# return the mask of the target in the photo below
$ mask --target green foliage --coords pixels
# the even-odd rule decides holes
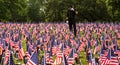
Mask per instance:
[[[1,5],[0,10],[0,20],[4,20],[13,21],[17,21],[21,20],[24,21],[25,19],[24,18],[26,15],[26,11],[27,13],[26,9],[26,5],[27,5],[25,0],[1,0],[0,3],[0,7]]]
[[[44,12],[42,8],[43,8],[43,5],[42,0],[29,0],[28,5],[28,17],[29,17],[31,21],[40,21],[44,20]]]
[[[66,19],[66,14],[68,9],[71,4],[74,4],[75,8],[78,12],[78,15],[76,17],[76,21],[120,21],[120,7],[119,9],[120,5],[120,0],[0,0],[0,20],[3,21],[25,21],[29,22],[30,21],[34,21],[38,22],[40,21],[44,21],[48,22],[48,21],[52,22],[57,21],[65,21]]]
[[[119,2],[120,4],[120,0],[106,0],[107,5],[108,9],[108,13],[110,14],[112,21],[120,21],[119,17],[120,19],[120,7],[119,9],[120,5]]]

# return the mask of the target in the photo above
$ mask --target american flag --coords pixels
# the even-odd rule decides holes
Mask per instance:
[[[53,45],[51,46],[53,46],[52,49],[52,55],[55,55],[57,51],[58,47],[57,46],[57,40],[55,40]]]
[[[111,65],[115,64],[113,65],[118,65],[119,62],[118,61],[117,54],[116,56],[113,49],[111,49],[111,56],[110,63]]]
[[[44,56],[42,60],[42,64],[40,65],[47,65],[46,62],[46,55],[44,53]]]
[[[57,53],[57,57],[55,61],[56,64],[61,64],[62,62],[62,57],[63,53],[62,53],[64,45],[63,43],[61,47]]]
[[[114,54],[114,50],[113,53],[111,48],[110,47],[107,57],[104,57],[103,55],[101,62],[102,60],[101,65],[107,65],[105,64],[114,65],[118,65],[119,64],[118,59]]]
[[[64,45],[63,52],[66,57],[68,57],[69,53],[67,49],[65,42],[63,45]]]
[[[88,65],[92,65],[92,61],[93,57],[92,54],[92,50],[91,49],[87,52],[89,53],[88,57],[89,57],[88,61]]]
[[[67,60],[64,54],[63,53],[63,58],[62,65],[68,65]]]
[[[102,54],[99,58],[99,60],[101,64],[102,65],[103,65],[107,57],[103,55]]]
[[[30,44],[28,42],[26,49],[27,48],[26,54],[28,61],[31,57],[32,53],[31,47],[30,49]],[[23,55],[24,55],[24,54],[23,53]]]
[[[21,59],[23,59],[24,53],[22,46],[22,45],[19,41],[19,54],[18,58]]]
[[[4,50],[6,48],[6,44],[4,40],[1,40],[2,46]]]
[[[110,63],[111,55],[111,49],[109,49],[107,57],[104,63],[105,65]]]
[[[118,65],[119,64],[118,59],[117,57],[112,57],[111,55],[110,65]]]
[[[30,47],[33,46],[28,43],[27,44],[27,48],[26,46],[27,50],[27,51],[31,56],[32,52],[32,48]]]
[[[5,57],[4,64],[6,64],[8,60],[10,55],[10,51],[6,48],[5,53]]]
[[[52,47],[50,48],[49,59],[49,63],[52,64],[53,62],[52,51]]]
[[[9,57],[9,58],[6,65],[15,65],[13,59],[11,51]]]
[[[78,51],[80,51],[84,50],[85,44],[83,41],[78,48]]]
[[[68,40],[67,47],[69,48],[73,47],[72,46],[69,38]]]
[[[48,48],[47,46],[46,55],[46,63],[49,63],[49,53]]]
[[[14,42],[11,40],[10,39],[10,44],[11,50],[14,45]]]
[[[74,58],[78,58],[78,53],[77,55],[76,47],[74,47],[73,50],[74,54]]]
[[[72,65],[73,63],[74,65],[74,55],[73,57],[74,53],[73,48],[71,52],[69,55],[68,60],[68,64]]]
[[[118,45],[115,38],[114,40],[113,38],[113,42],[112,46],[114,50],[114,53],[117,54],[118,54]]]
[[[26,54],[28,60],[29,60],[31,56],[27,51]]]
[[[68,48],[66,48],[69,54],[71,52],[72,48],[72,46],[70,41],[69,39],[66,47]]]
[[[107,57],[103,54],[105,54],[104,51],[104,46],[102,44],[101,48],[99,60],[101,63],[102,64],[103,62],[103,65]],[[106,50],[106,52],[107,52],[107,51]]]
[[[38,65],[39,63],[38,55],[36,51],[35,50],[33,54],[30,59],[30,61],[29,59],[26,65]]]

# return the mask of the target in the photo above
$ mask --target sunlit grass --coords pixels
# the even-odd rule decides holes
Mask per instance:
[[[79,60],[81,61],[82,65],[87,65],[88,63],[86,59],[86,54],[83,50],[81,53],[80,51],[80,59]]]

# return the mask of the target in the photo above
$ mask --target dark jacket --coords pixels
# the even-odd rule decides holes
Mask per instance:
[[[69,20],[75,20],[75,16],[76,14],[74,9],[73,11],[71,7],[67,12],[68,21]]]

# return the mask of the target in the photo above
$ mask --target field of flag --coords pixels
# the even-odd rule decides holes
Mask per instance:
[[[74,32],[70,32],[68,27],[69,27],[67,23],[0,23],[0,65],[13,65],[17,64],[22,65],[119,65],[120,57],[120,24],[108,23],[77,23],[77,36],[75,37],[73,33]]]

